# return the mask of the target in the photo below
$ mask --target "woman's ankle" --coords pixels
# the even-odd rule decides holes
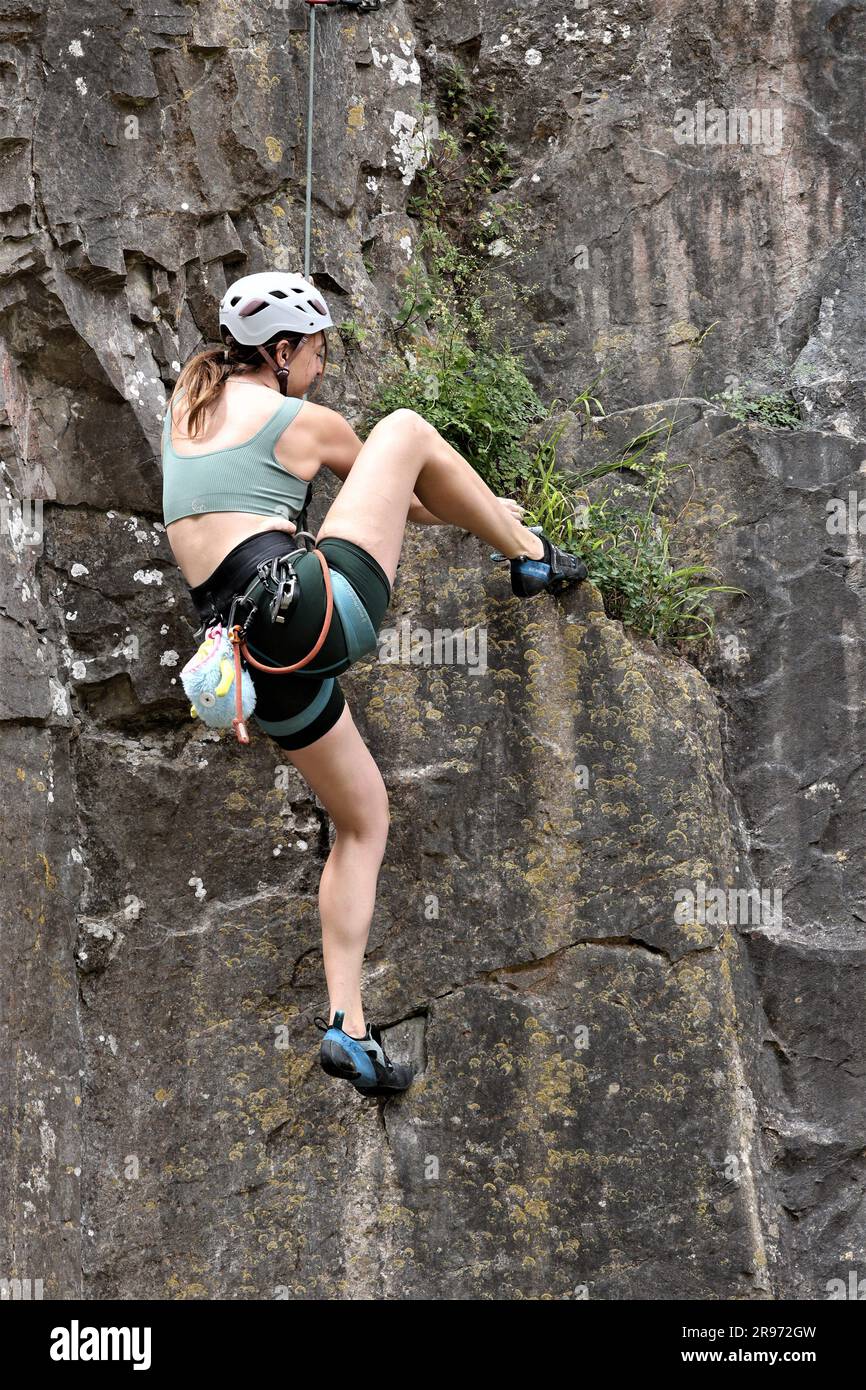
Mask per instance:
[[[362,1017],[358,1018],[350,1016],[344,1017],[341,1027],[343,1031],[349,1035],[358,1039],[365,1037],[367,1030],[367,1026]]]
[[[521,524],[520,529],[521,534],[519,542],[521,548],[520,555],[525,555],[532,559],[543,559],[545,552],[544,545],[541,537]]]

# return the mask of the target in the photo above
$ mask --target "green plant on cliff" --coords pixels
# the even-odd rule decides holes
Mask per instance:
[[[602,593],[606,613],[660,643],[696,642],[713,634],[714,618],[710,595],[729,590],[727,586],[708,582],[707,566],[677,564],[671,554],[676,524],[667,517],[653,514],[651,503],[643,509],[620,500],[624,489],[614,488],[611,495],[592,499],[582,487],[586,476],[568,477],[550,468],[532,476],[523,497],[526,524],[539,524],[564,548],[580,556],[587,565],[589,577]]]
[[[459,61],[440,63],[435,72],[442,119],[452,119],[453,128],[440,128],[434,137],[433,107],[428,103],[419,103],[419,163],[406,211],[418,221],[419,233],[411,262],[405,273],[398,331],[423,331],[443,325],[447,331],[456,315],[471,342],[482,339],[489,322],[480,304],[500,275],[499,254],[516,255],[528,240],[522,201],[503,195],[514,174],[502,135],[502,115],[492,102],[472,100],[472,83]]]
[[[675,559],[677,520],[660,510],[660,501],[676,473],[688,465],[670,463],[669,445],[686,385],[704,339],[713,325],[694,342],[689,368],[682,383],[671,417],[658,420],[629,442],[617,457],[568,476],[558,472],[556,449],[562,426],[539,445],[523,500],[528,509],[526,519],[542,524],[551,536],[585,560],[590,578],[602,592],[607,613],[661,643],[695,643],[714,635],[713,594],[742,591],[716,582],[705,564],[682,564]],[[587,485],[625,470],[642,478],[643,491],[617,484],[608,495],[592,497]],[[585,410],[594,398],[586,392],[579,399]],[[663,445],[649,453],[653,444]]]
[[[582,542],[577,548],[588,567],[591,579],[602,592],[606,613],[661,643],[693,643],[713,636],[715,620],[711,597],[722,592],[737,592],[733,587],[707,581],[711,578],[705,564],[679,565],[672,556],[676,524],[668,518],[641,513],[620,504],[616,498],[604,498],[585,504]]]
[[[559,468],[557,448],[568,416],[532,444],[526,441],[531,428],[551,418],[559,402],[544,406],[516,353],[496,339],[484,302],[500,269],[488,249],[497,238],[508,238],[509,247],[522,245],[523,231],[513,203],[491,200],[511,175],[496,111],[489,105],[472,105],[470,87],[457,64],[440,75],[440,97],[461,126],[429,141],[409,206],[419,228],[402,286],[402,302],[394,326],[397,345],[358,431],[364,435],[383,414],[408,406],[422,415],[468,460],[496,494],[513,497],[524,506],[526,524],[540,524],[556,543],[582,556],[603,596],[607,613],[659,642],[694,642],[713,633],[712,595],[729,590],[699,565],[676,560],[676,519],[665,515],[660,503],[675,468],[669,464],[668,446],[676,418],[658,421],[631,441],[616,460],[594,464],[578,475],[565,475]],[[591,497],[586,486],[624,470],[641,475],[641,491],[614,486],[611,495]],[[596,392],[598,378],[572,401],[567,410],[583,421],[604,413]]]
[[[517,357],[507,350],[473,349],[464,330],[455,322],[448,333],[442,332],[436,339],[416,337],[404,360],[392,361],[391,373],[385,377],[362,422],[360,432],[366,434],[376,418],[405,406],[424,416],[455,449],[465,457],[493,490],[513,496],[525,482],[533,464],[522,442],[529,424],[544,419],[547,412]]]
[[[369,330],[365,329],[356,319],[350,317],[343,320],[336,328],[345,347],[363,346],[369,335]]]
[[[743,422],[760,424],[767,428],[782,429],[799,429],[803,425],[799,406],[790,391],[784,390],[766,393],[751,393],[747,386],[733,386],[720,393],[714,395],[710,398],[721,403],[728,414]]]
[[[436,82],[440,113],[444,119],[455,120],[471,101],[472,85],[471,79],[462,63],[457,60],[446,60],[436,69]]]
[[[502,116],[493,104],[477,103],[471,107],[455,130],[442,130],[436,138],[424,138],[423,157],[406,210],[423,223],[437,226],[447,240],[472,252],[482,252],[498,238],[520,205],[516,200],[492,204],[491,197],[503,190],[515,174],[508,161],[506,144],[502,138]],[[420,103],[421,129],[427,131],[427,118],[433,114],[430,104]],[[447,65],[446,74],[460,71],[459,65]]]

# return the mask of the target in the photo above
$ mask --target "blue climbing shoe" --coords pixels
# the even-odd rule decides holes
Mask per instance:
[[[535,595],[544,590],[555,592],[573,582],[580,582],[588,577],[587,567],[580,558],[554,545],[539,526],[533,526],[526,528],[541,537],[544,545],[544,555],[540,560],[524,556],[510,560],[511,591],[518,597],[527,598]]]
[[[325,1034],[320,1047],[320,1063],[326,1074],[348,1080],[364,1096],[391,1096],[408,1088],[413,1078],[412,1069],[407,1065],[390,1061],[384,1051],[379,1027],[369,1024],[364,1038],[355,1038],[343,1030],[344,1010],[337,1010],[330,1025],[319,1015],[314,1020],[315,1025]]]

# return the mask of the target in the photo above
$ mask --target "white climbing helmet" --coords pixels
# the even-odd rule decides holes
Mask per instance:
[[[324,299],[316,287],[299,274],[282,271],[267,271],[244,276],[228,287],[219,307],[219,323],[222,336],[228,331],[238,343],[248,346],[261,345],[282,329],[289,333],[312,334],[334,326]]]

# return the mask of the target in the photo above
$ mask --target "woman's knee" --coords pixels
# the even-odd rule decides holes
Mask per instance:
[[[382,782],[379,787],[373,786],[367,788],[353,800],[352,805],[342,805],[336,813],[330,813],[337,832],[384,844],[387,840],[390,826],[390,808],[387,790]]]
[[[434,428],[425,418],[411,408],[401,407],[391,412],[380,420],[374,428],[378,429],[383,428],[399,431],[403,435],[417,436],[430,433]]]

